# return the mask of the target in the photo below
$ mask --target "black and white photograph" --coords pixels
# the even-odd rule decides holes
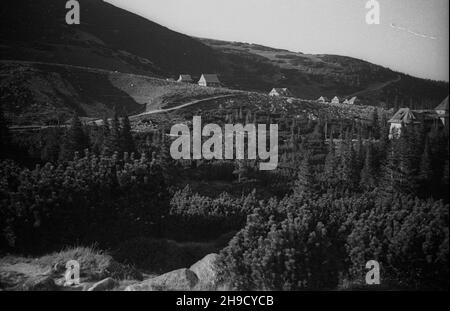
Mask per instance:
[[[136,291],[172,293],[163,305],[188,310],[239,308],[270,310],[284,301],[275,293],[322,292],[449,292],[449,0],[1,0],[0,15],[0,292],[71,291]]]

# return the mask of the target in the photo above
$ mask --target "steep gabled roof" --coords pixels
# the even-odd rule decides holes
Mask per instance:
[[[355,104],[358,100],[358,98],[357,97],[353,97],[347,101],[351,104]]]
[[[208,83],[220,83],[220,82],[217,75],[215,74],[202,74],[202,77],[199,79],[202,80],[202,78]]]
[[[403,124],[417,123],[421,121],[417,118],[419,113],[412,110],[408,108],[400,108],[388,122],[389,123],[405,123]]]
[[[288,88],[275,88],[273,89],[272,89],[271,93],[275,91],[277,93],[282,96],[291,96],[291,93]]]
[[[192,79],[191,76],[192,75],[185,75],[181,74],[180,77],[180,79]]]
[[[447,95],[447,98],[438,105],[435,109],[436,110],[450,111],[449,110],[449,98]]]
[[[180,76],[177,81],[180,82],[192,82],[192,78],[191,75],[180,75]]]
[[[340,101],[340,98],[337,96],[336,96],[331,100],[334,101]]]

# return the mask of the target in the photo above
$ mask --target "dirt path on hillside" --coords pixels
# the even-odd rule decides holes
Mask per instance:
[[[133,116],[129,117],[132,118],[154,114],[162,113],[166,113],[170,112],[184,108],[198,104],[214,100],[235,97],[239,96],[243,96],[245,94],[226,94],[228,95],[223,95],[205,98],[204,99],[194,100],[186,103],[175,107],[165,109],[155,110],[146,112]]]
[[[129,119],[132,121],[140,117],[156,114],[172,112],[177,110],[195,105],[214,100],[222,99],[227,98],[231,98],[246,95],[244,94],[226,94],[228,95],[223,95],[205,98],[188,102],[175,107],[164,109],[150,111],[142,113],[137,115],[129,116]],[[48,126],[32,125],[26,126],[10,126],[9,129],[16,132],[26,131],[33,130],[38,130],[46,128],[55,128],[66,127],[69,125],[60,125],[54,126],[50,125]],[[103,119],[96,119],[98,120],[89,121],[101,126]]]
[[[390,85],[391,84],[398,82],[401,80],[401,76],[399,74],[395,79],[388,81],[384,83],[373,85],[365,89],[352,94],[347,96],[348,97],[360,96],[366,93],[367,93],[380,90]]]
[[[153,79],[162,80],[161,78],[148,76],[139,74],[127,73],[97,68],[65,64],[58,63],[42,62],[33,61],[11,60],[0,60],[0,64],[8,64],[31,65],[35,65],[52,66],[64,68],[68,68],[81,70],[93,72],[97,73],[114,74],[124,74],[133,77],[141,78],[146,79]],[[166,113],[209,101],[231,97],[241,96],[245,94],[228,94],[224,95],[220,95],[196,100],[193,100],[175,107],[164,109],[154,110],[135,115],[130,116],[129,119],[134,119],[143,116],[161,113]],[[44,128],[55,127],[62,127],[60,126],[45,126],[39,125],[17,126],[12,125],[10,129],[17,132],[31,130],[39,130]],[[97,123],[102,122],[102,119],[97,119],[99,120],[91,121]]]

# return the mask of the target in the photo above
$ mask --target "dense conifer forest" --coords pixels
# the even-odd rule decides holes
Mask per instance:
[[[10,132],[3,119],[1,123],[0,210],[1,248],[10,252],[25,254],[40,254],[71,245],[89,245],[94,243],[102,248],[114,248],[118,242],[142,237],[165,238],[181,241],[204,241],[234,231],[234,236],[220,253],[221,277],[230,281],[234,289],[287,290],[353,288],[363,285],[366,262],[373,259],[381,262],[385,289],[440,289],[448,287],[448,171],[448,129],[440,127],[406,126],[398,138],[390,139],[386,116],[375,108],[368,123],[343,123],[320,119],[298,122],[284,115],[277,120],[284,134],[280,148],[280,161],[278,170],[267,172],[257,170],[258,161],[190,160],[174,161],[169,154],[171,139],[165,127],[145,132],[133,132],[129,118],[116,112],[111,119],[105,118],[101,125],[84,125],[75,114],[69,126],[49,128],[27,134]],[[223,115],[223,122],[261,123],[274,121],[272,117],[260,116],[241,108],[203,115],[215,121]]]

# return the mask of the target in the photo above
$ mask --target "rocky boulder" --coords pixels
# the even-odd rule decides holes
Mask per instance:
[[[55,291],[59,290],[59,288],[56,284],[54,280],[51,276],[44,275],[42,276],[31,277],[22,284],[21,289],[21,290],[26,291]]]
[[[199,280],[197,287],[200,290],[213,290],[217,287],[218,283],[218,269],[217,262],[219,255],[214,253],[206,256],[195,264],[191,266],[189,270],[193,271],[197,276]]]
[[[146,280],[142,282],[131,285],[125,288],[125,291],[186,291],[193,290],[197,284],[199,280],[195,273],[188,269],[181,269],[172,271],[151,279]]]

